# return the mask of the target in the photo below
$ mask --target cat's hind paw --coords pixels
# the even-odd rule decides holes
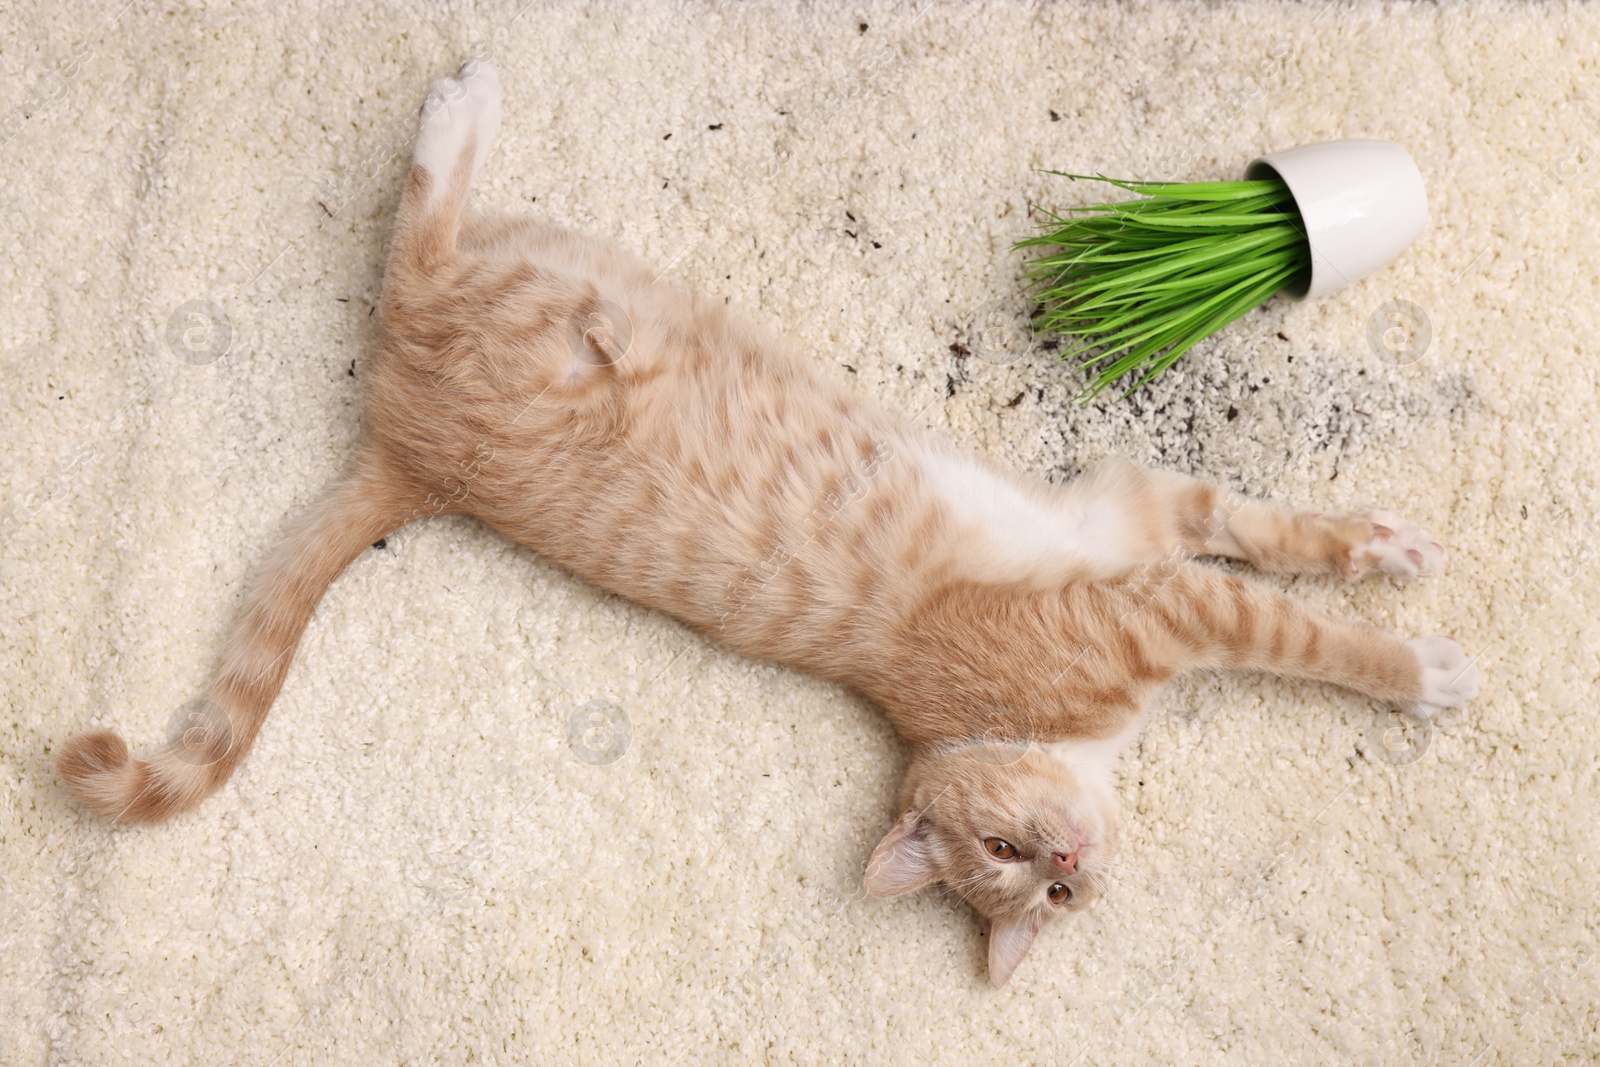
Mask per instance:
[[[1444,545],[1419,526],[1386,509],[1371,511],[1365,518],[1372,526],[1372,539],[1352,547],[1350,554],[1351,572],[1359,574],[1374,566],[1384,573],[1407,579],[1435,573],[1442,569],[1446,552]]]
[[[1417,718],[1430,719],[1446,708],[1461,707],[1478,696],[1479,672],[1473,661],[1469,660],[1460,644],[1454,640],[1443,636],[1429,636],[1410,640],[1406,643],[1417,654],[1421,668],[1421,697],[1405,706],[1406,711]]]
[[[482,164],[499,130],[502,94],[500,76],[491,62],[474,58],[464,64],[453,77],[439,79],[432,87],[421,108],[414,157],[416,164],[426,169],[433,180],[435,196],[441,195],[447,183],[466,185]],[[473,150],[470,164],[466,163],[464,156],[469,147]]]

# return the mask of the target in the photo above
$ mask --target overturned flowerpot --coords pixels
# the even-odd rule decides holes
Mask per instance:
[[[1378,140],[1345,140],[1305,145],[1259,157],[1245,171],[1247,181],[1279,177],[1288,188],[1301,215],[1311,255],[1311,273],[1290,283],[1282,292],[1296,300],[1320,296],[1340,289],[1386,266],[1418,238],[1428,220],[1426,193],[1420,172],[1407,150],[1393,142]]]
[[[1250,163],[1244,180],[1194,183],[1121,181],[1099,176],[1060,174],[1071,179],[1100,182],[1136,194],[1136,199],[1096,204],[1060,215],[1047,211],[1043,233],[1016,246],[1048,250],[1026,268],[1032,296],[1041,304],[1034,330],[1066,338],[1060,358],[1076,358],[1094,374],[1078,397],[1084,402],[1126,376],[1131,383],[1125,396],[1164,371],[1194,345],[1281,291],[1293,299],[1324,295],[1379,270],[1413,242],[1427,223],[1427,204],[1420,173],[1404,147],[1386,141],[1350,140],[1307,145],[1264,156]]]

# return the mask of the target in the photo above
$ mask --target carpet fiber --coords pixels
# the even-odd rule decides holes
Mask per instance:
[[[11,4],[0,17],[0,372],[0,567],[0,1062],[43,1063],[986,1063],[1580,1064],[1600,1059],[1597,854],[1596,383],[1600,8],[1314,4],[811,5],[569,4],[464,9],[251,4],[210,14],[115,0],[107,5]],[[1195,676],[1166,693],[1120,771],[1124,870],[1095,909],[1051,929],[1003,991],[985,982],[983,925],[950,894],[866,900],[859,881],[908,755],[879,714],[850,692],[715,648],[670,620],[587,587],[469,520],[422,521],[362,555],[323,602],[260,741],[237,777],[198,811],[153,828],[107,828],[66,799],[49,760],[66,735],[106,725],[143,749],[163,739],[207,680],[250,569],[339,466],[355,437],[383,253],[422,93],[474,51],[495,57],[507,85],[504,130],[478,190],[479,202],[601,233],[798,339],[823,373],[1038,478],[1062,481],[1111,452],[1323,509],[1395,506],[1451,545],[1446,573],[1409,586],[1294,579],[1297,596],[1402,632],[1454,634],[1483,668],[1483,698],[1421,730],[1336,689],[1248,676]],[[1028,339],[1013,241],[1032,232],[1029,207],[1080,204],[1099,194],[1045,169],[1160,179],[1229,179],[1262,152],[1340,137],[1388,137],[1409,147],[1428,181],[1432,224],[1391,268],[1316,303],[1273,302],[1190,353],[1152,389],[1075,408],[1083,375]]]

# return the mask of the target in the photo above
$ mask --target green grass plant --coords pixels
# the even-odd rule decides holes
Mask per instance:
[[[1076,399],[1085,403],[1125,376],[1138,375],[1123,395],[1130,394],[1168,368],[1197,342],[1231,323],[1287,285],[1310,274],[1311,259],[1301,217],[1285,184],[1280,179],[1195,183],[1139,182],[1066,174],[1071,179],[1102,182],[1137,195],[1137,199],[1097,204],[1060,216],[1046,211],[1045,232],[1017,243],[1017,249],[1045,249],[1025,270],[1031,295],[1041,306],[1034,329],[1071,339],[1060,355],[1095,373]]]

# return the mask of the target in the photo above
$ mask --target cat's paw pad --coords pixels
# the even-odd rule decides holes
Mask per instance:
[[[433,85],[420,110],[415,161],[440,183],[451,181],[469,144],[473,147],[472,172],[476,172],[486,156],[499,128],[502,92],[500,77],[494,66],[486,60],[474,59],[463,65],[455,76],[440,79]]]
[[[1406,711],[1419,718],[1430,719],[1443,709],[1463,706],[1478,696],[1479,676],[1477,667],[1466,655],[1459,643],[1442,635],[1411,639],[1407,644],[1419,657],[1422,674],[1422,693],[1420,698],[1406,706]]]
[[[1442,569],[1446,552],[1444,545],[1419,526],[1386,509],[1371,511],[1366,517],[1373,530],[1372,539],[1351,549],[1352,568],[1358,573],[1374,565],[1384,573],[1407,579],[1435,573]]]

